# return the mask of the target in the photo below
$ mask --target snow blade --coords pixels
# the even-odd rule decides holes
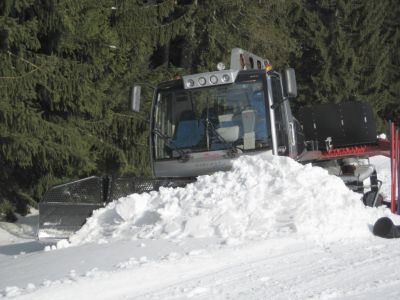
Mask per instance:
[[[394,224],[390,218],[386,217],[381,217],[383,218],[378,219],[374,225],[373,230],[373,234],[380,237],[389,239],[392,238],[400,238],[400,226],[398,226],[394,225]]]
[[[60,185],[53,187],[46,192],[42,200],[39,204],[39,215],[38,238],[43,241],[66,238],[81,227],[94,210],[104,206],[106,199],[106,194],[108,182],[103,177],[91,177]]]
[[[172,187],[170,188],[182,187],[195,180],[191,179],[150,179],[129,177],[123,178],[112,178],[108,176],[101,177],[93,176],[87,178],[52,187],[45,194],[42,200],[39,204],[39,215],[38,236],[39,240],[46,242],[69,237],[73,233],[81,228],[87,218],[91,216],[94,210],[104,207],[107,203],[134,193],[139,193],[155,191],[162,187]]]

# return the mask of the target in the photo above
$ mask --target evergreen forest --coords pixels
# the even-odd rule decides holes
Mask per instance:
[[[27,213],[27,205],[35,206],[47,189],[53,185],[96,174],[150,176],[148,152],[148,116],[152,90],[143,90],[141,113],[133,114],[128,111],[128,92],[133,82],[146,82],[153,86],[179,75],[215,70],[218,62],[229,63],[230,49],[237,47],[246,49],[270,60],[277,70],[288,66],[295,67],[299,91],[299,95],[293,102],[295,108],[311,104],[360,100],[370,102],[380,126],[384,129],[386,116],[400,113],[400,6],[398,0],[192,0],[0,0],[0,211],[12,217],[12,212]]]

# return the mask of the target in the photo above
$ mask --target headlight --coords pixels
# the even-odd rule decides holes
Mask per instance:
[[[231,81],[230,80],[230,76],[228,74],[224,74],[222,77],[222,81],[225,82]]]
[[[205,85],[206,83],[206,79],[204,77],[200,77],[198,80],[198,83],[201,85]]]
[[[189,81],[188,79],[186,83],[187,87],[193,87],[195,83],[194,82],[192,79],[189,79]]]
[[[217,76],[213,75],[210,77],[210,81],[212,84],[216,84],[218,81],[218,80]]]

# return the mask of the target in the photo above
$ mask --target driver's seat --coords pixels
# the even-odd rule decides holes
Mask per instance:
[[[205,134],[205,128],[203,123],[196,119],[194,112],[191,110],[186,110],[181,113],[176,129],[174,134],[173,141],[176,147],[181,148],[188,148],[197,146],[204,138]]]

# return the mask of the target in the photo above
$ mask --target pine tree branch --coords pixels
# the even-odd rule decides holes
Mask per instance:
[[[144,5],[140,8],[143,9],[152,8],[161,6],[169,2],[174,2],[174,0],[167,0],[156,4]]]
[[[20,60],[32,66],[33,68],[34,69],[22,75],[16,76],[1,76],[0,79],[19,79],[27,76],[36,71],[40,69],[40,67],[29,61],[12,53],[9,51],[7,51],[8,54],[16,57]]]

